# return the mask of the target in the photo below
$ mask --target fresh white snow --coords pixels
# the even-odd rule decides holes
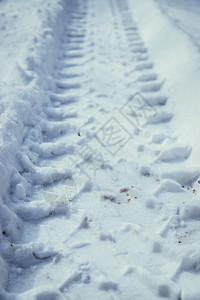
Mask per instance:
[[[198,138],[199,129],[200,64],[199,45],[200,38],[199,15],[200,1],[106,0],[61,0],[9,1],[1,0],[0,5],[0,211],[0,300],[115,299],[131,300],[158,299],[195,300],[200,299],[199,279],[200,259],[199,225],[200,213],[199,191],[200,167],[199,159],[200,145]]]

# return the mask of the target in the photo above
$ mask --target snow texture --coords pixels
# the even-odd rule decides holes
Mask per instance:
[[[200,189],[200,165],[199,160],[200,144],[198,139],[200,80],[199,62],[200,34],[199,21],[200,3],[196,0],[186,1],[158,0],[85,0],[61,0],[9,1],[1,0],[0,8],[0,203],[0,300],[7,300],[122,299],[153,300],[160,299],[189,300],[200,299],[199,279],[200,259],[199,225],[200,215],[199,193]]]

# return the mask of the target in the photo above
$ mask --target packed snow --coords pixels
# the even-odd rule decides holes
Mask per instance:
[[[199,160],[200,144],[198,137],[200,125],[200,51],[200,2],[196,0],[85,0],[59,0],[11,1],[1,0],[0,5],[0,217],[0,300],[59,300],[63,299],[146,300],[166,299],[183,300],[200,300],[200,223],[200,164]]]

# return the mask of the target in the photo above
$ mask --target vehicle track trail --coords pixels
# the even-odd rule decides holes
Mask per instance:
[[[140,35],[140,30],[134,20],[127,1],[121,0],[69,1],[66,16],[65,33],[60,42],[60,55],[53,75],[54,87],[47,92],[52,105],[45,106],[41,123],[43,130],[43,143],[39,144],[33,142],[27,154],[27,159],[22,176],[35,179],[35,191],[32,201],[26,202],[15,212],[23,218],[23,235],[19,243],[13,245],[13,254],[8,291],[14,293],[23,293],[28,288],[50,285],[58,289],[66,299],[90,299],[164,299],[182,299],[183,285],[192,274],[199,261],[197,253],[188,246],[199,236],[193,227],[192,212],[186,207],[191,198],[197,197],[190,188],[199,176],[199,171],[187,168],[187,159],[192,151],[189,147],[178,143],[178,137],[170,130],[170,122],[174,114],[167,109],[168,96],[165,91],[164,80],[158,72]],[[24,265],[24,255],[30,257],[28,265]],[[184,262],[187,253],[189,263]]]

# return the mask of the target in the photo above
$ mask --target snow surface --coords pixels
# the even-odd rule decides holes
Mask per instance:
[[[199,160],[200,144],[198,140],[200,106],[199,102],[200,90],[200,54],[199,1],[145,0],[92,0],[61,0],[9,1],[1,0],[0,8],[0,167],[0,300],[112,299],[124,299],[151,300],[160,299],[193,300],[200,299],[199,279],[200,257],[199,227],[200,213],[199,190],[200,165]]]

